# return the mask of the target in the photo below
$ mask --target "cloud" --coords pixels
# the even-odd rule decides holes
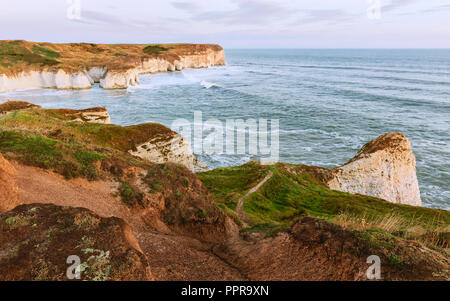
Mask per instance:
[[[113,15],[101,12],[83,9],[81,12],[81,20],[86,22],[87,23],[99,23],[110,24],[121,25],[125,23],[119,18]]]
[[[347,21],[351,20],[358,15],[346,12],[342,10],[336,9],[312,9],[310,10],[300,10],[303,12],[304,16],[295,22],[294,25],[301,25],[320,22],[325,22],[333,24],[335,23]]]
[[[193,13],[199,10],[199,8],[196,4],[188,2],[172,2],[171,5],[177,9],[185,11],[189,13]]]
[[[404,7],[415,3],[419,1],[420,0],[391,0],[391,3],[387,5],[381,7],[381,9],[382,13],[387,12],[393,11]]]
[[[450,4],[446,4],[448,5],[441,5],[437,7],[423,10],[419,13],[429,13],[440,12],[445,10],[449,10],[450,8]]]
[[[194,15],[193,20],[210,21],[217,23],[238,25],[247,24],[266,24],[270,20],[281,20],[285,17],[290,16],[295,12],[276,3],[259,0],[236,0],[231,1],[236,4],[237,8],[233,10],[223,11],[209,11]]]

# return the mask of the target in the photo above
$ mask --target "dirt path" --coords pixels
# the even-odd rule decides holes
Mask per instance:
[[[113,192],[117,191],[117,182],[100,180],[96,181],[90,181],[80,178],[69,180],[58,174],[38,168],[22,165],[15,162],[11,162],[14,167],[16,172],[14,180],[19,188],[19,200],[14,204],[9,204],[10,210],[19,204],[34,203],[50,203],[61,206],[81,207],[86,208],[101,216],[106,217],[114,216],[126,219],[129,215],[129,210],[120,200],[120,198],[113,196]]]
[[[251,194],[255,192],[268,180],[272,177],[273,173],[269,171],[265,178],[254,187],[248,191],[245,195],[238,200],[237,210],[236,210],[239,217],[244,224],[244,226],[249,226],[247,225],[251,223],[251,218],[244,212],[243,207],[244,200],[248,198]]]

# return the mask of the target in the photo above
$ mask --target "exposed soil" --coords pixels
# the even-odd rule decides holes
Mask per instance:
[[[114,197],[113,194],[117,189],[118,184],[113,181],[89,181],[85,179],[79,178],[68,181],[61,175],[35,167],[25,166],[14,162],[13,165],[16,171],[15,177],[15,182],[20,187],[19,194],[19,199],[16,204],[10,204],[8,210],[12,209],[19,204],[42,203],[49,203],[61,206],[82,207],[90,210],[101,216],[106,217],[115,216],[121,218],[126,218],[130,213],[128,208],[121,202],[119,197]]]
[[[113,181],[89,181],[82,179],[67,180],[59,174],[33,167],[27,166],[12,162],[11,166],[15,169],[14,181],[20,189],[18,199],[4,208],[4,211],[10,210],[20,204],[49,203],[61,206],[80,207],[87,208],[102,217],[118,217],[126,221],[131,227],[140,247],[149,260],[151,270],[155,280],[240,280],[244,279],[237,270],[210,252],[211,243],[202,242],[191,236],[199,236],[198,232],[206,238],[213,229],[205,224],[202,230],[200,223],[197,230],[194,225],[186,229],[181,225],[173,225],[174,232],[163,221],[159,220],[164,214],[151,216],[148,210],[138,211],[130,209],[122,203],[119,196],[114,196],[117,192],[118,183]],[[176,208],[168,202],[168,215],[176,215],[179,210],[174,211],[169,208]],[[177,233],[191,231],[192,235],[181,235]],[[168,200],[172,199],[167,195]]]
[[[437,275],[433,272],[438,261],[449,267],[449,260],[441,254],[424,247],[414,242],[403,242],[397,241],[398,247],[407,250],[414,259],[416,263],[395,266],[382,248],[368,247],[364,239],[336,225],[310,217],[301,217],[291,228],[289,233],[281,233],[272,238],[257,238],[246,241],[234,238],[227,243],[214,248],[214,252],[220,257],[226,259],[232,266],[238,266],[241,273],[250,280],[284,281],[301,280],[314,281],[333,280],[367,280],[366,271],[370,265],[366,261],[370,255],[378,255],[381,260],[381,280],[448,280],[446,275]]]

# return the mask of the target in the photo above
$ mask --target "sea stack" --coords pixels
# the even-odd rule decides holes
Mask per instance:
[[[355,157],[345,164],[332,170],[332,177],[327,184],[332,189],[357,194],[367,195],[381,198],[390,202],[418,206],[422,205],[416,172],[415,161],[415,156],[411,149],[411,145],[409,139],[401,133],[392,132],[382,135],[375,139],[365,144]]]

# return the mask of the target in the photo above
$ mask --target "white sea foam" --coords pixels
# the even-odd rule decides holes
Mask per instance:
[[[209,82],[204,80],[203,79],[200,83],[203,87],[207,88],[207,89],[215,87],[220,87],[220,86],[214,83]]]

